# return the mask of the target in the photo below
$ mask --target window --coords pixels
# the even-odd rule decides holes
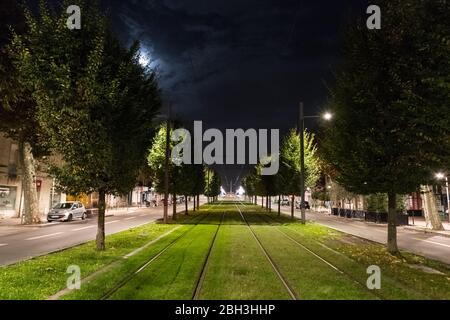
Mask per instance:
[[[0,185],[0,210],[15,210],[15,205],[17,193],[17,187],[8,186],[4,186]]]

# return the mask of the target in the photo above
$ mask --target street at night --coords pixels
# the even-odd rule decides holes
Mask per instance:
[[[47,300],[46,305],[74,309],[74,300],[120,300],[122,304],[108,304],[107,311],[127,316],[129,307],[150,311],[157,319],[291,318],[302,310],[348,311],[359,304],[377,314],[387,309],[379,302],[405,300],[412,305],[392,305],[406,316],[419,308],[410,301],[428,300],[421,310],[436,311],[450,302],[450,3],[446,0],[372,0],[343,1],[321,0],[194,0],[2,0],[0,4],[0,304],[14,301]],[[311,303],[318,299],[324,308]]]

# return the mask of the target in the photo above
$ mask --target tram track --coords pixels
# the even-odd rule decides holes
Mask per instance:
[[[218,226],[215,232],[214,236],[212,240],[206,256],[201,270],[200,275],[196,283],[194,291],[192,296],[192,300],[198,300],[204,280],[210,257],[212,251],[216,242],[216,240],[219,230],[222,225],[225,214],[225,212],[223,212]]]
[[[349,272],[344,271],[329,261],[313,250],[309,247],[301,243],[283,231],[281,229],[279,226],[275,226],[276,230],[288,239],[323,263],[325,264],[338,273],[344,276],[351,281],[356,284],[363,289],[376,297],[381,300],[386,300],[385,297],[378,293],[368,289],[366,284],[360,281],[348,273]],[[280,221],[266,213],[263,213],[262,216],[270,218],[273,222],[280,223]],[[334,250],[319,242],[311,239],[315,243],[335,253],[337,253]],[[296,230],[290,229],[293,232],[299,234]],[[266,222],[268,221],[264,219]]]
[[[270,255],[261,242],[243,213],[242,212],[237,204],[235,204],[242,219],[247,226],[262,252],[266,258],[279,279],[288,293],[292,300],[299,300],[300,298],[297,293],[296,293],[288,282],[285,276],[281,272],[279,268],[274,260]]]
[[[104,294],[101,296],[100,300],[106,300],[108,299],[123,287],[144,270],[148,267],[160,257],[169,249],[172,247],[192,231],[197,226],[208,217],[212,214],[206,214],[197,221],[187,230],[175,239],[168,244],[161,250],[155,255],[141,263],[137,269],[136,267],[134,271],[130,273],[119,281],[115,286],[110,289]]]

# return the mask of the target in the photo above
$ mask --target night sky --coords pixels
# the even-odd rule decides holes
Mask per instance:
[[[342,56],[343,34],[346,27],[356,24],[356,17],[366,19],[368,0],[144,0],[103,0],[102,4],[110,13],[114,29],[125,44],[130,46],[135,39],[141,41],[143,61],[150,60],[150,67],[156,69],[163,92],[165,105],[172,104],[173,113],[189,127],[196,120],[202,120],[204,129],[211,128],[227,129],[252,128],[280,129],[282,134],[297,125],[299,101],[304,101],[306,114],[315,114],[326,109],[328,88],[333,85],[333,75],[339,66]],[[244,175],[248,167],[238,166],[216,166],[226,185]],[[314,127],[314,122],[307,122],[307,127]]]
[[[296,125],[299,100],[305,102],[306,113],[316,113],[326,108],[328,88],[333,82],[333,73],[339,65],[342,49],[342,33],[351,16],[366,16],[367,1],[361,0],[344,1],[332,0],[204,0],[178,1],[174,0],[110,0],[103,3],[110,9],[115,29],[125,43],[129,44],[136,39],[141,41],[143,51],[151,61],[151,66],[157,69],[166,102],[171,102],[175,114],[189,124],[194,120],[203,120],[205,128],[279,128],[283,132]],[[219,168],[226,183],[237,178],[246,170],[241,167]]]

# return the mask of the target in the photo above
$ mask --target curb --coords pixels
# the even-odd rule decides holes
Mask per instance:
[[[450,233],[447,233],[436,231],[424,228],[407,226],[402,227],[406,230],[408,230],[420,232],[427,234],[431,234],[445,237],[450,238]]]

